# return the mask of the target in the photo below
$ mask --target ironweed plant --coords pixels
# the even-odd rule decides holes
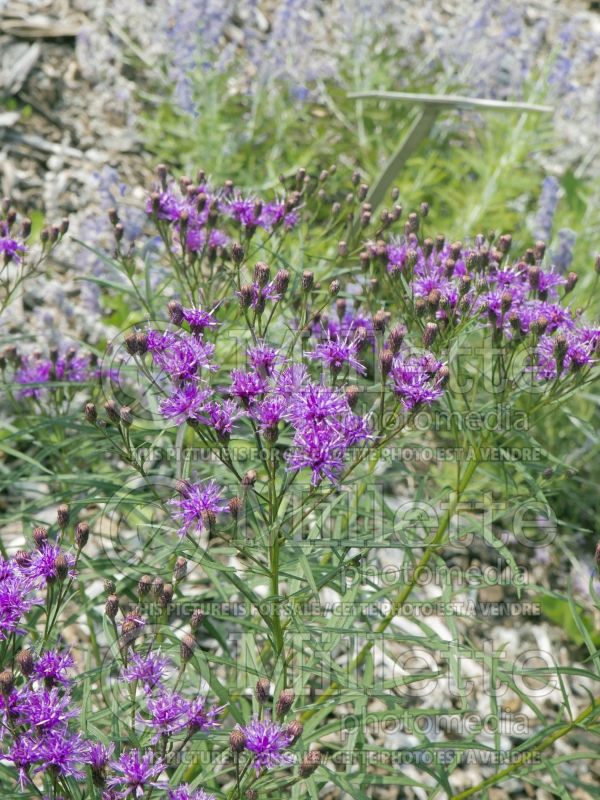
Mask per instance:
[[[515,254],[510,234],[487,233],[464,243],[431,231],[427,203],[406,215],[394,190],[389,208],[374,215],[358,172],[347,185],[334,169],[282,177],[276,198],[244,194],[230,181],[213,186],[204,172],[174,181],[162,165],[145,208],[154,248],[129,240],[117,209],[109,212],[115,251],[104,262],[123,277],[130,310],[123,331],[109,343],[96,369],[104,399],[85,402],[86,452],[96,451],[95,486],[57,476],[65,498],[51,526],[32,518],[33,531],[19,551],[4,554],[0,578],[2,747],[1,785],[14,796],[60,798],[188,798],[373,797],[385,786],[397,797],[467,798],[511,778],[565,793],[582,779],[574,764],[591,758],[597,725],[598,639],[571,594],[567,606],[590,657],[582,665],[565,665],[550,651],[512,646],[512,632],[558,594],[537,586],[527,571],[539,550],[560,544],[546,494],[556,466],[535,433],[542,421],[595,381],[600,331],[568,302],[578,274],[561,272],[549,261],[543,241]],[[45,374],[75,368],[76,354],[16,366],[12,380],[23,401],[51,402]],[[483,602],[481,592],[502,583],[508,602]],[[482,783],[469,782],[469,757],[484,766]],[[565,760],[559,743],[575,740],[573,760]]]

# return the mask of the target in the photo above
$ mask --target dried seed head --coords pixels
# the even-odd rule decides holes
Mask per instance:
[[[301,736],[303,732],[303,726],[301,722],[297,720],[294,720],[286,726],[286,731],[291,738],[290,744],[292,745],[298,741]]]
[[[246,739],[245,735],[241,729],[236,728],[231,731],[229,742],[232,752],[236,753],[240,753],[244,750],[246,743]]]
[[[106,615],[109,619],[113,620],[115,619],[119,609],[119,601],[117,595],[112,594],[106,599],[105,610]]]
[[[30,677],[34,671],[35,663],[32,651],[28,647],[19,652],[16,658],[17,663],[22,674],[26,677]]]
[[[314,773],[321,763],[321,756],[320,752],[315,750],[308,753],[301,762],[299,770],[300,777],[305,778]]]
[[[261,678],[256,682],[255,693],[256,698],[261,705],[265,703],[269,700],[270,694],[270,681],[266,678]]]
[[[84,521],[78,523],[75,529],[74,539],[76,544],[79,549],[83,549],[86,545],[89,539],[89,535],[90,531],[88,523]]]
[[[85,406],[84,413],[86,421],[92,424],[95,424],[97,420],[97,412],[96,407],[94,403],[87,403]]]
[[[286,689],[281,692],[276,703],[276,712],[277,716],[282,717],[288,713],[292,706],[295,699],[295,695],[294,691],[290,689]]]
[[[186,634],[182,639],[180,643],[180,657],[182,662],[185,663],[189,661],[192,657],[196,646],[196,640],[190,634]]]
[[[63,530],[66,528],[69,522],[69,507],[65,504],[61,504],[57,510],[57,522],[59,527]]]

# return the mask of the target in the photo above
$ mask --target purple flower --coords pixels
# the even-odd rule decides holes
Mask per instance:
[[[9,760],[13,762],[18,769],[18,784],[23,792],[29,779],[28,775],[30,768],[36,761],[36,743],[28,735],[24,736],[20,736],[13,741],[9,750],[5,757]]]
[[[184,207],[183,201],[175,196],[170,190],[158,193],[158,198],[155,200],[148,198],[146,205],[146,211],[149,215],[154,213],[154,204],[156,204],[156,213],[159,219],[171,222],[177,221],[180,217]]]
[[[1,253],[5,262],[13,261],[16,263],[20,263],[22,255],[26,252],[26,248],[23,242],[12,238],[8,236],[0,236],[0,252]]]
[[[197,376],[198,372],[205,367],[212,371],[217,368],[210,363],[216,346],[206,342],[199,336],[182,333],[179,337],[174,337],[174,340],[166,339],[166,346],[160,345],[161,349],[154,347],[152,351],[154,363],[175,381],[188,380]]]
[[[55,650],[49,650],[42,654],[35,664],[34,673],[37,677],[43,679],[46,684],[49,688],[57,684],[69,684],[69,679],[66,674],[67,670],[71,668],[75,665],[74,659],[69,652],[62,652]]]
[[[67,354],[59,356],[53,360],[36,357],[28,357],[23,359],[20,367],[15,374],[15,381],[25,387],[19,391],[19,397],[41,397],[43,388],[39,385],[55,381],[62,382],[82,383],[96,376],[96,371],[91,369],[89,357],[77,355],[75,351],[70,350]]]
[[[215,800],[215,796],[207,793],[203,789],[192,790],[186,784],[182,784],[177,789],[169,790],[168,793],[168,800]]]
[[[227,436],[232,432],[233,424],[241,415],[238,405],[232,400],[226,400],[221,403],[217,402],[211,402],[203,409],[204,413],[198,419],[200,423],[213,427],[216,432],[221,436]]]
[[[190,702],[188,709],[187,725],[192,731],[201,732],[217,727],[218,723],[216,718],[224,707],[212,707],[207,710],[206,703],[206,698],[200,696]]]
[[[199,308],[183,308],[181,312],[184,320],[188,323],[192,332],[197,334],[202,332],[204,329],[217,327],[219,323],[213,317],[214,310],[209,312]]]
[[[287,412],[287,417],[296,428],[307,423],[319,423],[331,417],[348,413],[348,406],[346,400],[341,394],[330,388],[316,383],[310,383],[301,390],[297,395],[290,398],[291,402]]]
[[[276,377],[274,390],[286,398],[290,398],[302,390],[308,379],[308,371],[304,365],[292,364],[291,366],[282,368]]]
[[[231,384],[230,391],[233,396],[238,398],[246,408],[261,395],[266,392],[267,386],[264,379],[258,373],[248,373],[237,370],[232,370],[231,375]]]
[[[419,356],[413,355],[406,356],[398,355],[394,360],[393,366],[390,374],[393,381],[393,389],[395,393],[402,401],[408,411],[420,405],[432,403],[443,395],[443,386],[439,379],[438,373],[443,365],[430,355]]]
[[[0,566],[2,573],[0,580],[0,640],[6,639],[11,633],[19,631],[19,624],[22,617],[31,609],[33,605],[43,603],[42,599],[34,594],[36,587],[34,580],[18,571],[14,561],[4,561],[0,560]]]
[[[278,360],[278,353],[276,349],[268,346],[264,343],[261,343],[248,350],[248,356],[251,366],[258,371],[261,377],[266,378],[271,375]]]
[[[168,736],[181,730],[186,726],[189,707],[189,702],[176,692],[163,691],[155,698],[149,697],[146,704],[150,719],[138,716],[138,721],[154,729],[155,733],[151,740],[154,745],[164,735]]]
[[[75,578],[77,573],[74,568],[75,562],[75,558],[71,553],[64,551],[57,545],[52,545],[46,542],[41,549],[33,552],[31,558],[31,564],[23,569],[24,574],[36,580],[43,580],[46,584],[54,582],[58,578],[59,570],[57,563],[61,558],[66,564],[68,577]]]
[[[28,725],[42,731],[49,731],[62,726],[71,718],[79,715],[79,710],[69,709],[70,697],[68,693],[60,694],[56,687],[49,690],[45,688],[41,689],[33,689],[26,686],[20,693],[17,707],[19,716]]]
[[[95,742],[89,744],[89,754],[88,758],[92,771],[97,774],[103,774],[114,751],[115,746],[112,742],[107,745],[105,745],[100,742]]]
[[[160,652],[150,652],[145,656],[139,653],[132,652],[129,657],[127,667],[123,670],[122,675],[123,679],[129,682],[138,681],[142,684],[144,691],[147,693],[151,692],[164,678],[171,663],[170,659],[160,654]]]
[[[284,766],[294,763],[294,755],[283,752],[291,743],[292,737],[283,726],[268,719],[261,720],[254,718],[248,725],[241,727],[246,739],[245,748],[254,754],[254,765],[257,775],[263,768],[268,769],[280,766]]]
[[[164,788],[166,784],[156,780],[166,767],[162,759],[157,759],[153,752],[142,754],[137,749],[123,752],[117,761],[111,762],[110,767],[120,775],[109,778],[107,785],[121,790],[116,795],[117,800],[126,800],[126,798],[140,798],[148,788]]]
[[[183,536],[192,530],[199,532],[204,528],[209,526],[209,521],[219,513],[227,510],[227,506],[223,504],[221,488],[212,480],[202,485],[187,484],[179,499],[175,498],[168,503],[178,509],[174,516],[183,523],[178,533]]]
[[[323,361],[331,370],[333,374],[337,374],[341,370],[344,365],[348,365],[358,373],[362,375],[366,374],[366,369],[357,358],[359,350],[359,346],[356,340],[349,339],[348,335],[342,340],[338,335],[333,339],[329,333],[327,340],[316,347],[315,350],[308,354],[311,359]]]
[[[284,417],[288,406],[288,401],[281,395],[268,395],[264,400],[255,403],[252,408],[252,415],[259,424],[261,430],[271,429],[275,428]]]
[[[205,404],[209,401],[212,396],[212,390],[209,388],[201,388],[201,384],[189,382],[176,389],[171,395],[160,403],[160,411],[165,417],[175,420],[178,425],[187,419],[199,420],[205,409]]]
[[[81,768],[82,763],[87,762],[89,758],[89,744],[83,740],[79,734],[73,734],[62,730],[53,732],[42,737],[36,744],[35,750],[36,760],[42,761],[41,765],[35,769],[35,773],[43,772],[48,770],[52,773],[67,777],[72,777],[79,781],[84,780],[85,775]]]
[[[288,465],[290,469],[297,470],[304,468],[310,468],[313,472],[311,483],[315,486],[319,484],[324,477],[335,483],[338,479],[344,464],[344,458],[346,447],[346,440],[342,433],[328,426],[323,425],[318,427],[308,427],[297,432],[293,440],[293,447],[287,454]]]

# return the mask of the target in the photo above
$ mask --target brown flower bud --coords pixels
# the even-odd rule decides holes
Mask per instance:
[[[197,631],[205,617],[204,612],[200,609],[195,609],[192,614],[190,618],[190,626],[193,631]]]
[[[388,346],[394,355],[398,353],[402,345],[406,331],[404,327],[400,324],[396,324],[390,331],[388,339]]]
[[[92,424],[95,424],[97,420],[97,412],[96,407],[94,403],[87,403],[85,406],[84,413],[86,421]]]
[[[242,487],[248,488],[254,485],[257,479],[257,472],[253,469],[249,469],[244,475],[242,479]]]
[[[393,363],[393,354],[389,349],[385,349],[381,351],[379,356],[379,360],[382,377],[384,380],[388,376],[391,370]]]
[[[425,347],[430,347],[435,339],[438,332],[438,324],[431,322],[426,324],[423,334],[423,343]]]
[[[78,523],[75,529],[74,539],[76,544],[79,549],[83,549],[86,545],[89,539],[89,535],[90,531],[88,522],[83,521]]]
[[[153,586],[152,578],[148,575],[144,575],[139,579],[137,589],[140,597],[144,597],[149,594]]]
[[[290,746],[298,741],[301,736],[303,732],[303,725],[299,720],[294,720],[286,726],[286,731],[291,738]]]
[[[174,593],[174,589],[172,583],[165,583],[162,589],[162,591],[158,599],[161,606],[165,608],[170,604],[173,598]]]
[[[569,272],[566,279],[565,288],[565,294],[570,293],[574,288],[578,280],[578,275],[574,272]]]
[[[258,262],[254,268],[254,279],[260,287],[266,286],[269,280],[270,274],[270,267],[266,263],[262,262]]]
[[[230,738],[230,747],[233,753],[240,753],[244,750],[246,743],[246,739],[245,735],[241,729],[236,728],[231,731]]]
[[[510,308],[512,304],[513,298],[511,292],[507,290],[502,293],[501,298],[501,310],[504,315]]]
[[[182,557],[178,557],[175,563],[173,575],[175,581],[177,582],[182,580],[186,577],[187,573],[187,560]]]
[[[340,283],[338,280],[334,280],[330,283],[329,288],[329,294],[333,297],[337,296],[338,293],[339,295],[340,289]]]
[[[137,355],[137,337],[134,331],[125,337],[124,341],[127,352],[131,355]]]
[[[119,601],[117,595],[112,594],[106,599],[105,610],[106,615],[109,619],[113,620],[115,619],[119,609]]]
[[[164,581],[160,575],[156,575],[152,583],[152,591],[155,597],[158,598],[161,596],[163,589],[164,585]]]
[[[34,671],[35,663],[32,651],[30,649],[26,648],[20,651],[16,657],[16,661],[22,674],[26,677],[30,677]]]
[[[277,272],[275,276],[274,282],[274,286],[276,293],[280,295],[284,295],[287,290],[289,284],[290,274],[288,270],[282,269]]]
[[[119,413],[120,420],[128,427],[133,423],[133,416],[131,410],[129,406],[122,406]]]
[[[185,663],[189,661],[192,657],[196,646],[196,641],[194,637],[187,633],[182,639],[180,643],[180,655],[181,661]]]
[[[240,243],[236,242],[231,245],[231,255],[233,260],[237,265],[241,264],[244,259],[244,248]]]
[[[346,400],[350,409],[354,409],[357,403],[360,392],[359,387],[355,385],[351,385],[346,388]]]
[[[386,325],[387,317],[386,313],[381,309],[374,314],[372,322],[373,322],[373,327],[376,333],[383,333],[385,329]]]
[[[114,226],[118,224],[120,220],[117,209],[115,208],[110,208],[107,213],[108,218],[110,223]]]
[[[107,595],[115,594],[116,590],[116,585],[113,579],[106,578],[104,581],[104,590]]]
[[[528,270],[528,277],[530,286],[532,290],[537,290],[539,287],[541,271],[538,266],[530,266]]]
[[[254,297],[254,287],[250,284],[246,284],[241,287],[239,295],[239,301],[241,309],[246,309],[250,307],[253,301]]]
[[[313,288],[314,284],[314,274],[310,271],[304,271],[302,277],[301,285],[303,290],[307,292]]]
[[[64,581],[67,577],[69,572],[69,564],[66,556],[62,553],[57,556],[55,561],[55,565],[56,577],[60,582]]]
[[[14,687],[14,677],[12,671],[9,669],[4,669],[0,674],[0,691],[4,696],[8,696],[12,691]]]
[[[305,778],[309,777],[321,765],[321,753],[315,750],[308,753],[301,762],[299,770],[300,777]]]
[[[32,562],[32,558],[30,553],[23,550],[18,550],[14,557],[15,562],[22,568],[25,568],[30,566]]]
[[[105,403],[104,408],[109,420],[116,424],[120,419],[117,405],[115,400],[110,400]]]
[[[67,526],[69,522],[69,507],[65,504],[60,504],[57,510],[57,522],[60,528],[64,530]]]
[[[267,702],[269,698],[270,694],[270,681],[266,678],[261,678],[256,682],[255,693],[256,698],[261,705]]]
[[[281,692],[276,703],[276,716],[283,717],[288,713],[292,706],[295,699],[295,692],[291,689],[286,689]]]
[[[238,519],[241,508],[241,500],[237,497],[233,497],[228,504],[228,509],[231,516],[234,520]]]
[[[40,527],[36,527],[33,532],[33,537],[36,547],[40,550],[48,541],[48,532],[46,528]]]

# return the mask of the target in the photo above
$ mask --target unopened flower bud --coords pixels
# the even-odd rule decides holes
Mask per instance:
[[[173,300],[167,304],[167,309],[171,322],[176,325],[180,325],[183,320],[183,307],[181,303],[177,301]]]
[[[346,241],[340,241],[338,244],[338,253],[340,257],[346,257],[348,254],[348,246]]]
[[[301,282],[302,288],[305,292],[309,292],[313,288],[314,284],[314,274],[310,271],[304,271],[302,276],[302,280]]]
[[[103,584],[105,593],[108,595],[116,593],[116,586],[115,581],[109,578],[105,578]]]
[[[541,272],[540,268],[537,266],[530,266],[528,270],[528,277],[530,286],[532,290],[536,290],[539,288]]]
[[[289,284],[290,276],[289,270],[282,269],[277,272],[275,276],[274,283],[275,292],[280,295],[284,295],[287,290]]]
[[[165,608],[170,604],[173,598],[174,592],[173,585],[169,583],[165,583],[163,586],[162,591],[158,599],[161,606]]]
[[[337,296],[338,293],[339,295],[340,287],[340,283],[338,280],[334,280],[330,283],[329,288],[329,294],[333,297]]]
[[[438,332],[438,324],[431,322],[426,324],[423,334],[423,343],[425,347],[430,347],[435,339]]]
[[[248,309],[251,305],[253,301],[254,297],[254,287],[250,284],[246,284],[241,287],[240,292],[239,302],[242,309]]]
[[[269,280],[270,274],[270,267],[266,263],[262,262],[258,262],[254,268],[254,279],[258,284],[261,288],[266,286]]]
[[[359,186],[358,193],[358,199],[362,202],[367,197],[368,191],[368,185],[363,183]]]
[[[35,665],[33,654],[31,650],[26,648],[19,652],[16,658],[17,663],[21,672],[25,677],[29,677],[33,674]]]
[[[295,699],[295,692],[291,689],[286,689],[281,692],[276,703],[276,716],[283,717],[288,713],[292,706]]]
[[[143,597],[147,596],[150,592],[153,586],[152,579],[149,575],[144,575],[139,579],[137,588],[139,596]]]
[[[120,420],[117,404],[115,400],[110,400],[105,403],[104,408],[109,420],[115,423]]]
[[[83,521],[78,523],[75,529],[74,539],[77,546],[80,550],[85,547],[89,539],[89,535],[90,531],[88,522]]]
[[[128,427],[133,423],[133,416],[131,410],[129,406],[122,406],[120,410],[119,415],[121,422]]]
[[[513,299],[511,291],[504,291],[501,296],[501,310],[504,315],[510,308],[512,304]]]
[[[62,553],[58,555],[55,561],[55,567],[56,575],[57,579],[61,582],[67,578],[69,570],[69,564],[67,559],[65,555]]]
[[[569,272],[566,278],[565,289],[565,294],[567,294],[573,290],[578,280],[578,275],[574,272]]]
[[[233,497],[228,504],[228,510],[231,516],[234,520],[238,519],[241,508],[241,500],[237,497]]]
[[[22,568],[26,568],[32,565],[32,557],[30,553],[24,550],[20,550],[15,553],[14,559],[18,566]]]
[[[354,409],[357,403],[360,392],[359,387],[355,385],[351,385],[346,388],[345,396],[350,410]]]
[[[427,304],[430,311],[434,313],[439,309],[440,305],[441,297],[441,293],[439,289],[432,289],[429,293],[427,297]]]
[[[242,479],[242,486],[246,488],[253,487],[257,479],[257,472],[253,469],[249,469],[244,475]]]
[[[427,202],[423,202],[420,206],[420,213],[423,218],[427,218],[429,211],[429,205]]]
[[[449,368],[445,364],[438,369],[437,375],[437,382],[439,386],[443,388],[447,385],[449,380],[450,374]]]
[[[185,663],[189,661],[192,657],[196,646],[196,641],[194,637],[189,634],[185,634],[180,643],[180,657],[182,662]]]
[[[234,242],[231,247],[231,252],[232,260],[238,265],[242,263],[244,259],[244,249],[242,245],[238,242]]]
[[[401,324],[397,324],[389,331],[388,346],[394,355],[398,353],[404,340],[406,330]]]
[[[302,735],[304,727],[301,722],[297,720],[294,720],[286,726],[286,731],[291,738],[290,746],[296,743]]]
[[[422,317],[427,311],[427,304],[424,298],[418,297],[415,301],[415,312],[418,317]]]
[[[382,376],[385,379],[389,374],[392,368],[393,362],[393,354],[389,349],[385,349],[381,351],[379,356],[379,360]]]
[[[384,333],[385,329],[387,317],[386,313],[381,309],[375,313],[372,320],[374,329],[376,333]]]
[[[178,557],[175,563],[173,575],[175,581],[177,582],[182,580],[186,577],[187,573],[187,560],[182,557]]]
[[[266,678],[260,678],[256,684],[255,691],[255,695],[258,702],[262,705],[268,701],[270,694],[270,681]]]
[[[38,549],[42,549],[43,546],[47,544],[48,540],[48,529],[41,527],[36,527],[33,532],[33,537],[35,544]]]
[[[97,419],[97,412],[96,407],[94,403],[86,403],[84,413],[86,421],[92,424],[96,423]]]
[[[9,669],[4,669],[0,674],[0,692],[6,697],[11,694],[14,687],[14,677],[12,671]]]
[[[114,236],[116,241],[119,242],[123,239],[125,230],[124,231],[124,226],[120,223],[118,223],[118,224],[114,226]]]
[[[30,236],[32,228],[32,221],[28,218],[24,218],[21,222],[21,226],[20,235],[22,239],[26,239]]]
[[[305,778],[309,777],[321,765],[321,753],[315,750],[308,753],[301,762],[299,770],[300,777]]]
[[[69,522],[69,507],[65,504],[60,504],[57,510],[57,520],[58,526],[62,529],[66,528]]]
[[[236,728],[231,731],[231,733],[229,738],[231,751],[235,753],[240,753],[244,750],[246,743],[246,739],[245,735],[241,729]]]
[[[156,598],[160,598],[161,594],[162,594],[164,585],[164,581],[160,575],[156,575],[152,583],[152,592]]]
[[[119,609],[119,602],[118,597],[114,594],[110,594],[106,601],[105,608],[106,615],[109,619],[113,620],[115,619]]]
[[[192,614],[190,618],[190,626],[193,632],[198,630],[205,616],[204,612],[200,609],[195,609]]]

